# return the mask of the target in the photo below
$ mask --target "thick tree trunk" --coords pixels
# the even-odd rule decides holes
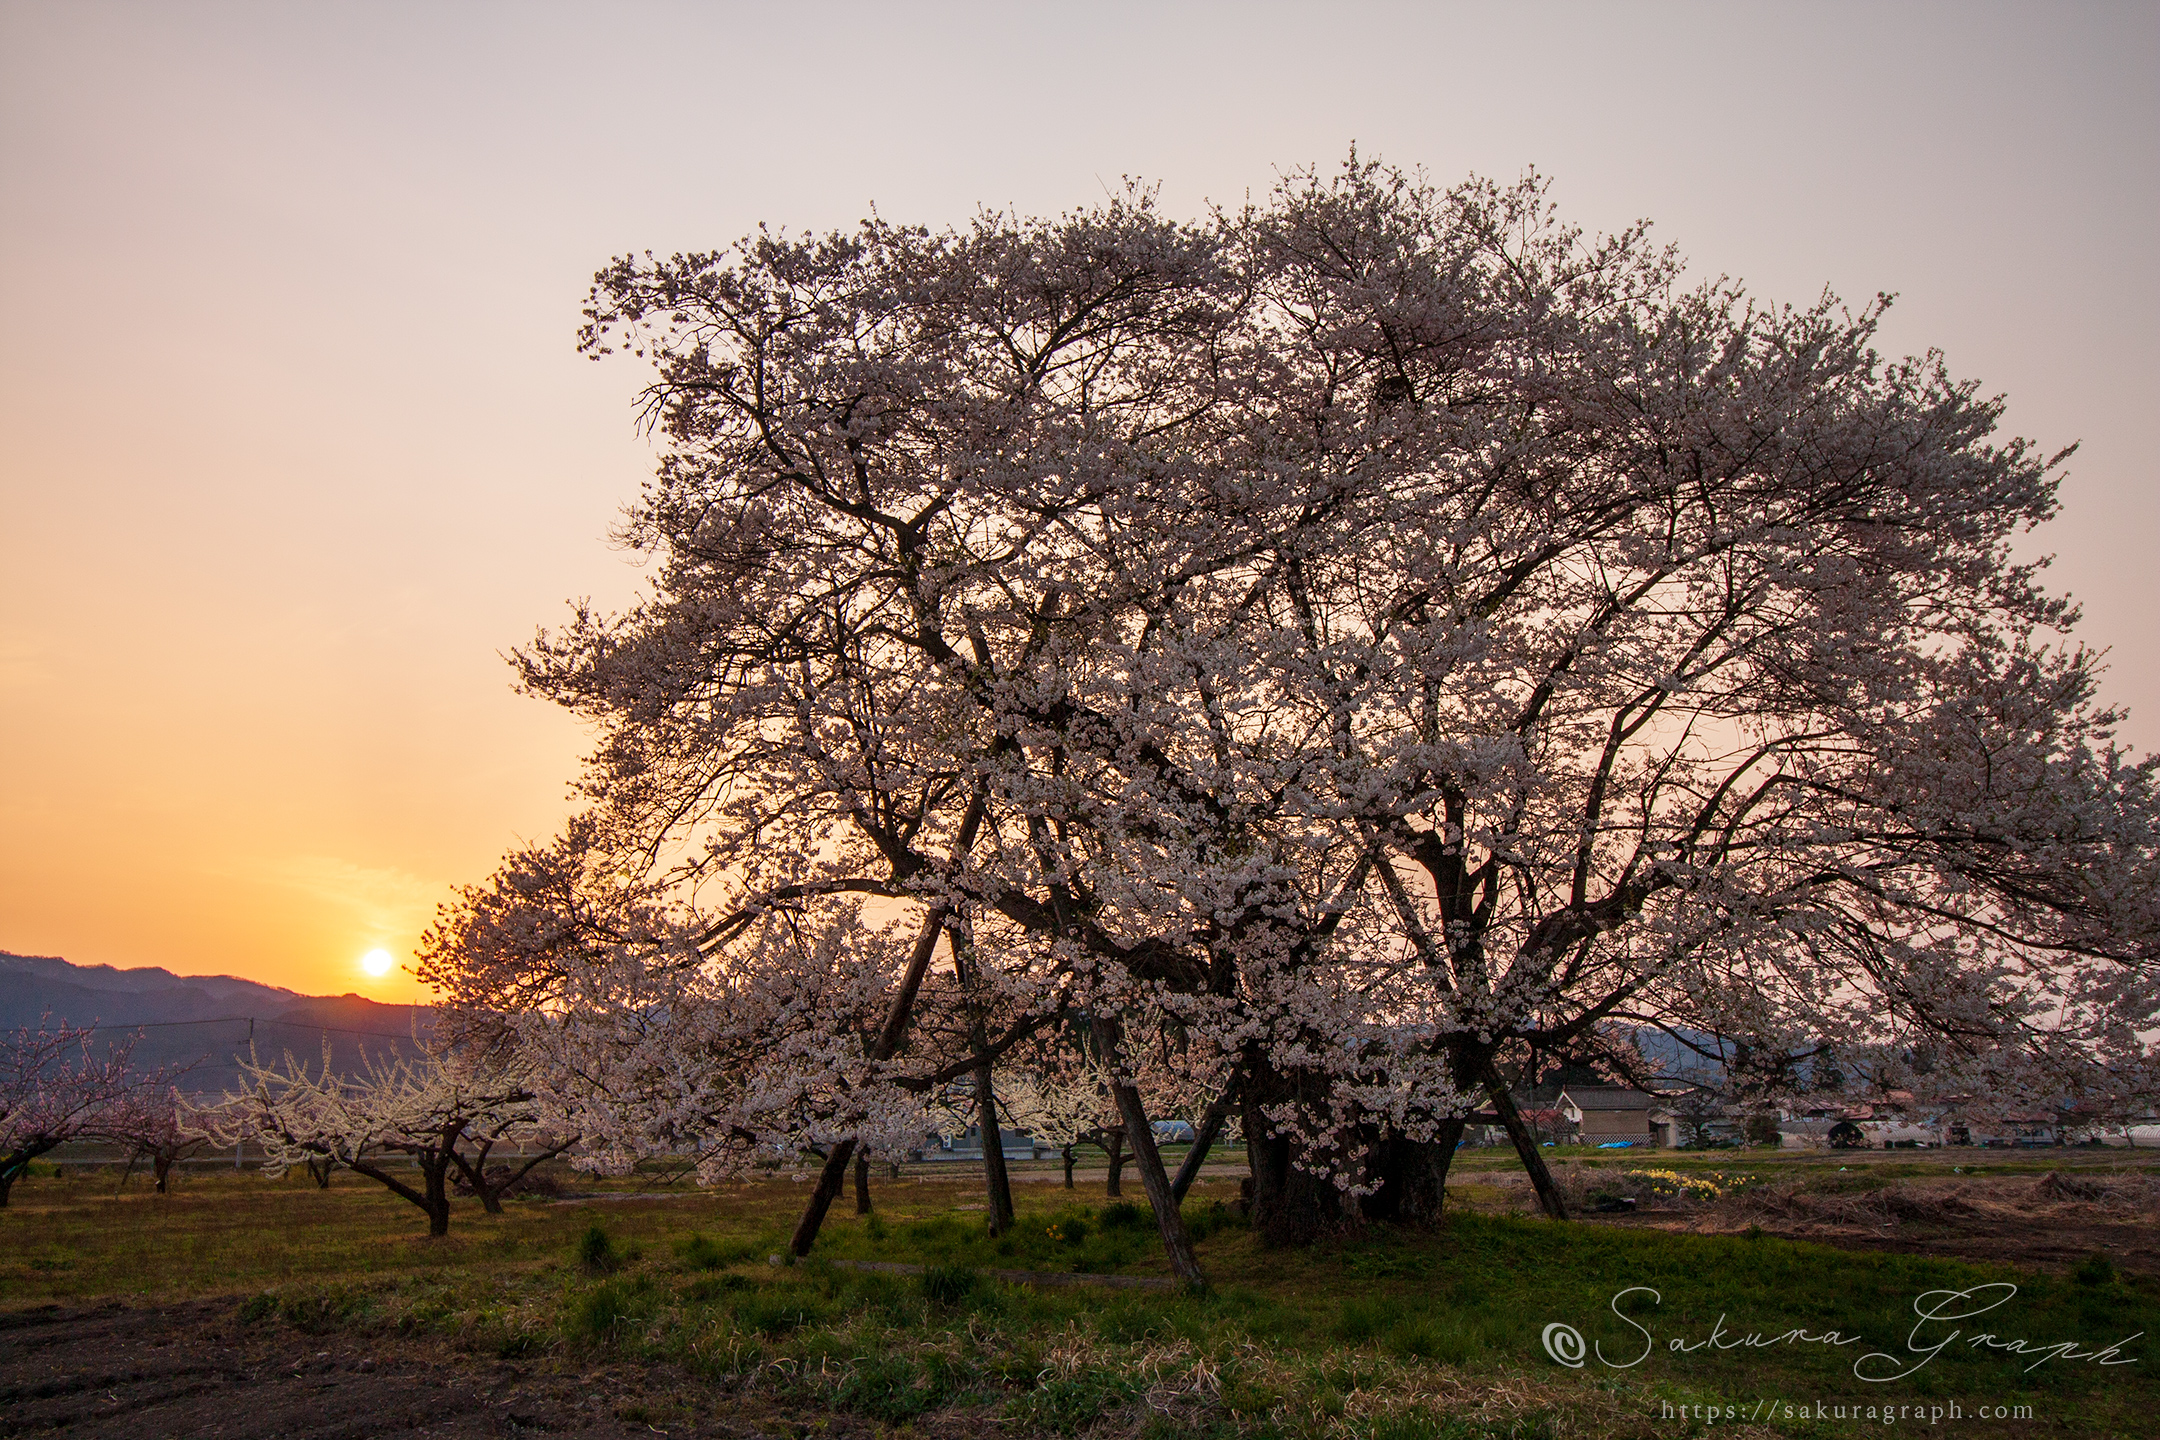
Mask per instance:
[[[1292,1139],[1276,1131],[1264,1107],[1299,1098],[1296,1079],[1248,1054],[1239,1093],[1249,1164],[1248,1219],[1263,1244],[1280,1247],[1305,1246],[1356,1221],[1357,1217],[1335,1185],[1298,1168]]]
[[[1008,1233],[1014,1224],[1015,1214],[992,1084],[992,1067],[987,1063],[977,1067],[974,1073],[979,1127],[983,1137],[983,1154],[991,1234],[999,1236]]]
[[[1488,1062],[1485,1077],[1487,1091],[1531,1178],[1544,1213],[1556,1220],[1567,1220],[1564,1201],[1545,1164],[1537,1141],[1522,1118],[1504,1081]]]
[[[1071,1190],[1075,1188],[1074,1171],[1076,1157],[1074,1145],[1067,1145],[1062,1148],[1061,1155],[1063,1163],[1064,1179],[1064,1188]]]
[[[52,1144],[33,1142],[23,1147],[0,1155],[0,1208],[6,1208],[13,1185],[27,1174],[28,1165],[38,1156],[56,1147]]]
[[[1247,1103],[1246,1128],[1250,1183],[1248,1218],[1263,1244],[1276,1247],[1305,1246],[1343,1227],[1348,1217],[1337,1187],[1296,1167],[1289,1139],[1270,1131],[1256,1104]]]
[[[827,1212],[843,1188],[856,1145],[855,1137],[850,1137],[836,1144],[828,1157],[815,1187],[790,1242],[791,1253],[800,1258],[809,1254]]]
[[[869,1179],[869,1159],[867,1153],[857,1152],[854,1164],[856,1211],[857,1215],[866,1215],[872,1213],[872,1203]]]
[[[164,1195],[168,1193],[168,1178],[175,1161],[172,1155],[160,1152],[153,1154],[154,1193]]]
[[[1443,1123],[1432,1142],[1420,1142],[1394,1135],[1383,1136],[1375,1147],[1370,1163],[1372,1177],[1380,1182],[1380,1188],[1360,1201],[1363,1218],[1409,1225],[1436,1226],[1444,1216],[1446,1179],[1467,1121],[1459,1116]]]

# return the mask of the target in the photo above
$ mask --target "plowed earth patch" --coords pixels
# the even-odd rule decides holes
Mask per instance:
[[[353,1440],[384,1436],[479,1437],[540,1436],[615,1440],[656,1435],[793,1440],[815,1430],[822,1440],[868,1440],[879,1427],[856,1417],[826,1413],[795,1415],[776,1407],[720,1394],[666,1368],[625,1365],[582,1370],[469,1357],[438,1341],[300,1333],[281,1325],[248,1325],[237,1319],[238,1301],[224,1298],[162,1307],[44,1307],[0,1314],[0,1436],[39,1436],[262,1440]]]

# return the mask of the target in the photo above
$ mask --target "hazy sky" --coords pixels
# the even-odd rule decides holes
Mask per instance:
[[[1541,169],[1568,219],[1601,230],[1645,216],[1695,264],[1781,301],[1895,292],[1888,346],[1944,349],[1954,369],[2009,397],[2012,428],[2052,447],[2080,439],[2059,521],[2032,540],[2086,607],[2085,638],[2112,649],[2111,698],[2134,707],[2130,739],[2160,745],[2160,503],[2147,428],[2160,416],[2154,256],[2160,255],[2160,7],[2148,5],[707,5],[0,3],[0,949],[407,999],[410,979],[367,980],[356,961],[374,945],[405,955],[451,885],[482,879],[506,846],[552,833],[584,738],[571,720],[512,692],[501,654],[582,594],[619,604],[639,581],[605,533],[652,460],[629,405],[642,373],[577,357],[572,336],[590,273],[620,251],[721,248],[757,225],[832,228],[867,213],[943,226],[986,204],[1039,212],[1091,203],[1129,174],[1157,180],[1173,212],[1266,190],[1279,167],[1340,160],[1349,146],[1445,180]]]

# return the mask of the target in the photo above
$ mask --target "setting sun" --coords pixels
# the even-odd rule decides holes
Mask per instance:
[[[384,949],[375,949],[366,953],[360,960],[361,967],[370,977],[381,977],[388,974],[393,965],[393,957]]]

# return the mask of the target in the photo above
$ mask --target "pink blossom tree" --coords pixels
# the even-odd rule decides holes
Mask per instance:
[[[46,1020],[34,1029],[26,1027],[0,1038],[0,1207],[6,1206],[12,1188],[36,1158],[74,1140],[111,1138],[119,1114],[141,1082],[129,1072],[132,1037],[98,1057],[91,1046],[92,1030]]]
[[[211,1137],[201,1126],[202,1118],[175,1087],[158,1077],[135,1084],[123,1098],[108,1108],[98,1127],[103,1136],[131,1147],[130,1165],[147,1159],[151,1166],[155,1193],[168,1194],[171,1173],[177,1164],[207,1147]]]
[[[597,725],[588,814],[554,851],[519,857],[444,918],[426,970],[455,1001],[582,1044],[628,1083],[588,1090],[623,1135],[692,1129],[748,1145],[829,1140],[828,1204],[866,1107],[970,1072],[1057,1023],[1078,1027],[1104,1069],[1177,1273],[1198,1276],[1152,1136],[1129,1033],[1174,1028],[1192,1072],[1235,1084],[1262,1234],[1289,1243],[1362,1218],[1431,1219],[1465,1115],[1483,1095],[1511,1117],[1503,1066],[1586,1044],[1616,1019],[1750,1034],[1761,1054],[1804,1036],[1883,1046],[1929,1038],[1945,1085],[1992,1067],[2036,1092],[2105,1074],[2149,1086],[2160,912],[2154,765],[2115,748],[2092,654],[2064,638],[2075,613],[2009,545],[2052,513],[2062,457],[1992,438],[2001,410],[1933,357],[1886,363],[1872,348],[1882,308],[1765,306],[1724,280],[1690,287],[1643,227],[1590,238],[1554,218],[1539,180],[1444,189],[1355,158],[1337,174],[1293,173],[1265,203],[1179,225],[1140,193],[1052,221],[992,215],[942,235],[873,221],[850,235],[757,237],[726,253],[621,260],[597,277],[584,343],[653,364],[646,405],[666,452],[624,535],[656,561],[652,597],[618,618],[581,612],[519,654],[524,683]],[[1552,1213],[1562,1213],[1526,1127],[1510,1126]],[[928,1023],[963,988],[970,1024]],[[957,920],[978,963],[945,950]]]

